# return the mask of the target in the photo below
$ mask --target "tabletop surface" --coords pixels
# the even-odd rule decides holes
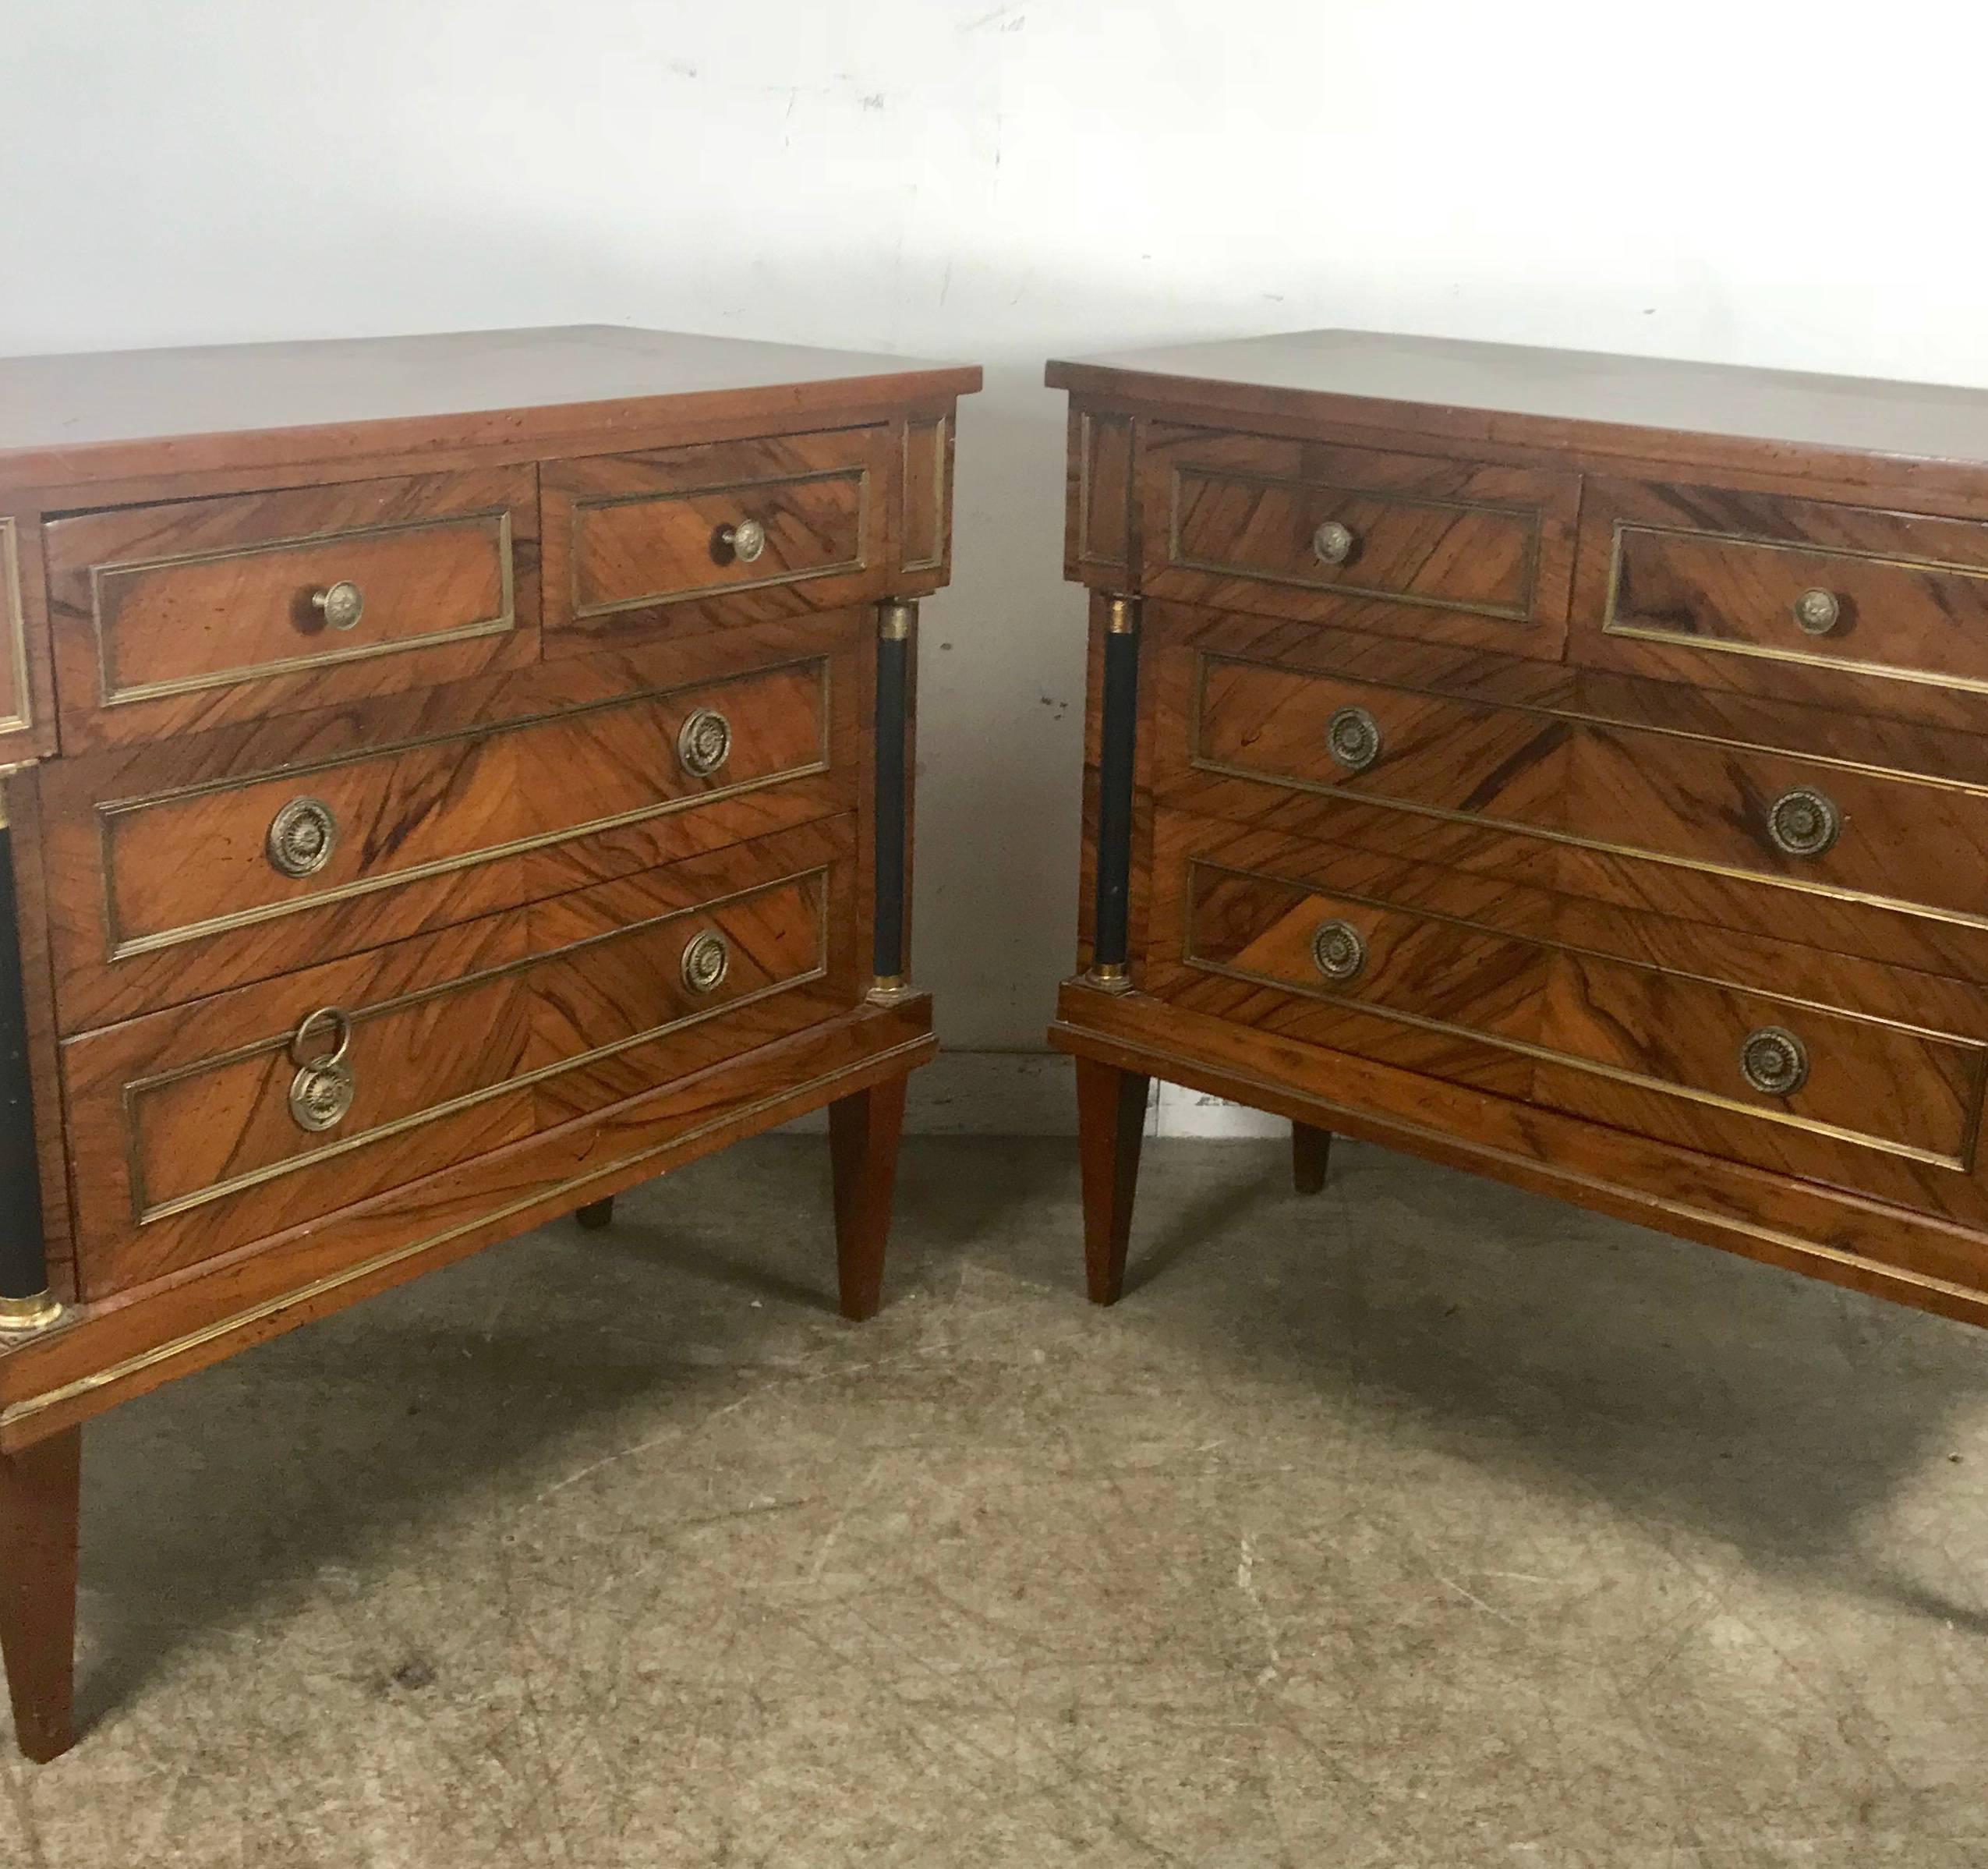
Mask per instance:
[[[161,439],[471,416],[502,411],[772,391],[862,381],[961,394],[978,387],[978,369],[886,356],[605,325],[42,356],[0,359],[0,454],[86,449]]]
[[[1051,363],[1047,378],[1053,387],[1098,391],[1136,378],[1139,388],[1166,393],[1169,384],[1247,388],[1367,404],[1419,405],[1534,421],[1674,431],[1938,459],[1988,462],[1988,391],[1668,359],[1336,330],[1326,330],[1157,348]]]

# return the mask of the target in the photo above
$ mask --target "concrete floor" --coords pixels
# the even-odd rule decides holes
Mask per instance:
[[[0,1863],[47,1868],[721,1865],[1283,1865],[1956,1869],[1988,1862],[1988,1340],[1965,1329],[1344,1143],[1324,1196],[1292,1195],[1281,1150],[1263,1143],[1149,1143],[1129,1297],[1109,1314],[1080,1300],[1074,1149],[1068,1142],[924,1140],[907,1144],[886,1312],[861,1328],[832,1315],[822,1144],[781,1136],[742,1147],[628,1199],[610,1234],[557,1225],[117,1411],[94,1427],[87,1454],[81,1744],[53,1767],[0,1764]]]

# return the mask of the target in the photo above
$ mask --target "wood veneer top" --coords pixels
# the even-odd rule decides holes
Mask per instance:
[[[1327,330],[1171,346],[1050,363],[1046,378],[1052,387],[1095,394],[1134,396],[1248,415],[1292,407],[1325,419],[1516,442],[1563,441],[1618,451],[1633,451],[1652,432],[1976,465],[1988,463],[1988,390],[1886,381],[1717,364],[1346,331]]]
[[[12,481],[168,471],[230,460],[382,449],[475,446],[607,423],[653,422],[675,412],[727,417],[776,416],[971,392],[980,386],[979,369],[857,352],[603,325],[48,356],[0,359],[0,474]],[[228,437],[256,437],[263,446],[231,450]]]

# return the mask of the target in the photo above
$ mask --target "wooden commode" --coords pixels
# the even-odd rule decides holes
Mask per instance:
[[[1979,1148],[1988,1015],[1988,392],[1324,331],[1052,365],[1049,381],[1071,395],[1067,574],[1093,590],[1081,970],[1063,989],[1052,1039],[1078,1060],[1090,1294],[1108,1304],[1120,1294],[1148,1079],[1159,1075],[1289,1117],[1300,1187],[1321,1184],[1329,1133],[1341,1130],[1950,1316],[1988,1322],[1988,1165]]]
[[[819,1106],[830,1108],[841,1306],[853,1318],[876,1308],[907,1072],[932,1054],[930,1004],[907,980],[910,752],[917,600],[947,578],[953,405],[979,373],[857,355],[606,327],[16,360],[0,364],[0,742],[7,830],[0,841],[0,1080],[5,1176],[0,1251],[0,1627],[22,1747],[44,1759],[70,1743],[80,1423],[105,1407],[562,1213],[603,1226],[617,1191]]]

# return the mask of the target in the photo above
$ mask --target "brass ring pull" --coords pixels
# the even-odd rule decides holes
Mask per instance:
[[[1826,635],[1836,628],[1841,617],[1841,600],[1827,589],[1818,588],[1803,591],[1793,604],[1793,614],[1799,628],[1811,635]]]
[[[359,586],[349,581],[341,580],[311,593],[311,604],[329,627],[342,631],[350,629],[358,624],[364,612],[364,597]]]
[[[1328,751],[1335,761],[1351,773],[1361,772],[1374,764],[1381,753],[1383,742],[1379,724],[1369,710],[1357,706],[1339,708],[1328,719],[1326,732]]]
[[[1314,933],[1311,943],[1311,958],[1320,974],[1329,982],[1342,985],[1357,977],[1365,967],[1367,954],[1365,940],[1356,926],[1342,919],[1332,919],[1322,923]]]
[[[684,947],[680,965],[684,985],[692,992],[702,994],[715,991],[727,975],[730,958],[728,945],[721,936],[708,931],[698,933]]]
[[[1785,1098],[1799,1091],[1808,1078],[1809,1064],[1806,1047],[1795,1035],[1781,1027],[1767,1027],[1750,1032],[1742,1043],[1740,1061],[1742,1074],[1751,1088],[1763,1095]]]
[[[684,720],[677,740],[677,756],[684,770],[693,777],[703,777],[713,774],[727,763],[732,746],[732,731],[727,717],[715,709],[699,708]]]
[[[331,809],[321,801],[310,797],[299,797],[281,807],[271,822],[265,839],[265,858],[278,873],[292,879],[303,879],[323,869],[331,856],[337,841],[337,823]]]
[[[720,552],[738,563],[752,564],[762,554],[766,543],[766,533],[762,522],[747,518],[734,524],[721,526],[716,534],[716,544]]]
[[[356,1093],[356,1079],[351,1067],[344,1061],[351,1042],[352,1021],[349,1014],[334,1006],[313,1011],[299,1024],[289,1041],[288,1054],[296,1068],[288,1092],[288,1105],[294,1120],[306,1131],[320,1132],[334,1127],[350,1110]],[[321,1025],[334,1039],[331,1051],[308,1059],[303,1050]]]
[[[1337,565],[1346,563],[1357,543],[1357,536],[1350,528],[1339,521],[1325,521],[1315,528],[1311,541],[1314,554],[1324,565]]]
[[[1768,812],[1767,827],[1770,840],[1781,854],[1798,858],[1813,858],[1826,853],[1838,841],[1842,823],[1841,811],[1826,795],[1814,788],[1799,788],[1789,791],[1774,801]]]

